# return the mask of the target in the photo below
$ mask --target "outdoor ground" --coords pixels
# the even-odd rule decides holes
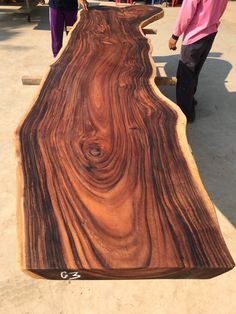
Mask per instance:
[[[57,281],[35,280],[21,272],[17,260],[16,211],[16,163],[14,143],[14,132],[21,118],[27,110],[38,87],[34,86],[22,86],[20,78],[24,75],[42,75],[52,61],[48,20],[48,6],[40,6],[34,10],[30,24],[23,15],[0,15],[0,150],[0,261],[0,313],[13,314],[61,313],[98,314],[108,313],[141,314],[167,313],[196,314],[236,314],[236,269],[211,280],[159,280],[115,281]],[[236,233],[235,229],[236,221],[236,55],[236,2],[230,2],[225,14],[212,50],[201,74],[197,96],[198,101],[196,121],[187,128],[188,139],[193,151],[202,179],[211,198],[219,209],[217,213],[223,235],[232,255],[236,261]],[[179,49],[175,52],[169,51],[167,45],[179,8],[167,8],[163,19],[153,24],[158,30],[158,35],[149,35],[153,45],[153,55],[162,75],[175,76],[179,54]],[[175,101],[174,87],[160,88],[164,94]]]

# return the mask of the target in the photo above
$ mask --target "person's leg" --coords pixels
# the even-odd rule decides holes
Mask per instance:
[[[177,103],[185,114],[189,122],[194,121],[195,117],[195,110],[194,106],[195,104],[194,95],[197,89],[198,77],[202,67],[208,55],[215,37],[215,33],[208,36],[192,44],[188,45],[183,45],[181,51],[181,59],[179,62],[177,73],[177,78],[176,93]]]
[[[196,93],[198,82],[199,75],[202,68],[208,55],[210,51],[216,35],[216,33],[213,33],[206,37],[207,41],[206,44],[206,48],[202,53],[200,60],[196,67],[195,72],[196,73],[195,80],[195,87],[194,94]]]
[[[69,11],[64,10],[63,12],[65,20],[65,27],[68,26],[73,26],[74,24],[77,20],[77,15],[78,11],[77,10]]]
[[[194,121],[195,117],[195,111],[193,101],[194,90],[195,86],[194,73],[188,68],[184,62],[180,60],[179,63],[177,71],[176,95],[177,103],[178,105],[186,116],[188,121],[190,122]]]
[[[49,8],[49,12],[50,24],[51,33],[52,49],[54,57],[56,57],[62,46],[63,35],[64,25],[64,16],[62,12],[63,11],[59,9]]]

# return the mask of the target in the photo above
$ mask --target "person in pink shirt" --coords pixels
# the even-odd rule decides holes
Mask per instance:
[[[194,95],[197,89],[198,78],[203,65],[210,51],[220,23],[220,19],[226,8],[228,0],[184,0],[177,19],[176,24],[171,37],[169,40],[169,48],[173,50],[177,49],[176,45],[180,35],[183,35],[183,40],[181,50],[181,55],[177,72],[176,98],[178,106],[180,107],[186,116],[188,122],[193,122],[195,119],[195,108],[196,102]]]

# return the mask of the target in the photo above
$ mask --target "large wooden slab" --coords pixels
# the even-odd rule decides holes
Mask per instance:
[[[185,136],[185,118],[177,106],[164,97],[154,85],[155,69],[151,62],[149,41],[142,35],[141,27],[162,16],[162,9],[150,6],[132,6],[124,9],[101,7],[94,7],[80,15],[80,20],[72,32],[68,45],[51,67],[29,112],[18,129],[19,180],[19,232],[22,268],[32,274],[53,279],[106,278],[209,278],[229,270],[234,264],[220,232],[214,207],[201,182]]]

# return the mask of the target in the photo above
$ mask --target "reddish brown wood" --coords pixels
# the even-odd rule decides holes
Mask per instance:
[[[22,268],[32,274],[52,279],[107,278],[209,278],[229,270],[235,265],[222,237],[217,220],[214,207],[203,187],[185,137],[185,118],[179,109],[159,92],[154,83],[154,68],[151,62],[149,41],[141,34],[141,28],[162,15],[162,9],[150,6],[132,6],[124,9],[101,7],[93,7],[87,12],[82,12],[78,23],[72,32],[69,42],[57,60],[52,65],[28,114],[18,129],[20,167],[19,182],[19,218]]]

